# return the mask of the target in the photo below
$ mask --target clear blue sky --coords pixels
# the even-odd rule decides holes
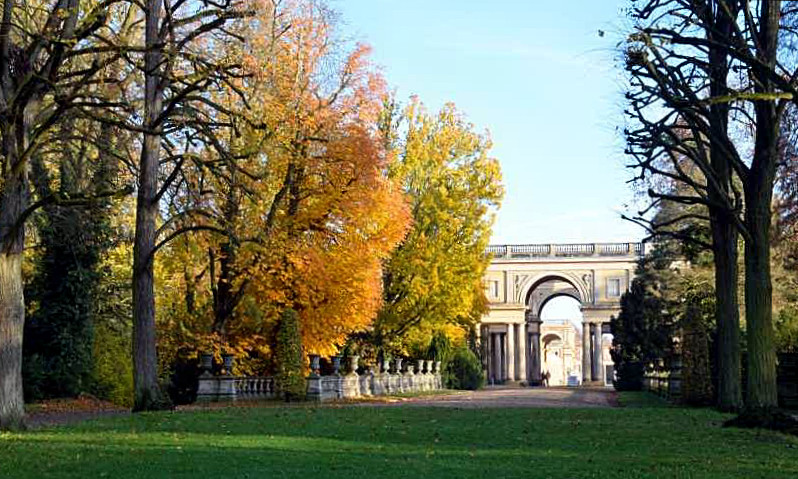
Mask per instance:
[[[476,1],[470,0],[339,0],[332,3],[342,15],[346,32],[374,46],[374,62],[382,66],[387,80],[403,99],[415,93],[433,110],[452,100],[479,129],[489,130],[494,143],[493,154],[501,163],[507,193],[494,230],[492,243],[524,243],[622,241],[636,240],[644,235],[641,229],[621,219],[619,213],[633,197],[626,182],[630,173],[623,168],[623,141],[615,129],[622,123],[622,91],[614,60],[614,46],[620,37],[624,22],[621,11],[629,0],[591,0],[546,2],[525,0]],[[608,32],[600,38],[598,30]]]

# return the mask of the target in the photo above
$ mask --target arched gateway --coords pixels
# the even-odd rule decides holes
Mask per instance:
[[[488,253],[494,255],[485,276],[485,284],[490,310],[482,319],[479,331],[483,348],[483,360],[490,378],[496,381],[519,381],[534,385],[541,383],[541,311],[548,301],[558,296],[568,296],[578,300],[583,316],[581,347],[582,364],[581,369],[582,383],[604,383],[607,374],[604,364],[602,346],[602,334],[609,331],[609,319],[620,311],[620,295],[629,288],[639,257],[645,253],[644,243],[594,243],[590,244],[558,244],[489,246]]]

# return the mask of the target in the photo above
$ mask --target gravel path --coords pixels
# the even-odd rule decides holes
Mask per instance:
[[[529,388],[489,387],[482,390],[434,396],[411,398],[404,401],[391,403],[375,403],[375,405],[396,406],[421,406],[474,408],[493,407],[563,408],[617,407],[616,392],[611,388]]]

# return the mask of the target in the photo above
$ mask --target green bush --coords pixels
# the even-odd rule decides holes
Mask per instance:
[[[132,344],[129,330],[125,329],[118,331],[106,324],[98,324],[95,330],[93,349],[93,384],[92,393],[101,399],[105,399],[121,406],[132,407],[133,397],[133,367],[131,354]]]
[[[636,361],[625,361],[616,365],[616,378],[613,382],[614,388],[619,391],[641,391],[643,388],[643,383],[645,368],[642,362]]]
[[[455,349],[444,366],[443,374],[445,386],[451,389],[474,390],[479,389],[485,384],[485,379],[480,359],[471,350],[464,346]]]
[[[297,313],[291,309],[287,309],[282,314],[278,326],[276,336],[275,359],[277,369],[275,377],[277,388],[283,398],[288,401],[301,399],[305,397],[306,389],[306,381],[304,375],[304,360],[302,352],[301,338]]]

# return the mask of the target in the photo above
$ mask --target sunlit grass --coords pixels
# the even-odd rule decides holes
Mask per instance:
[[[453,477],[629,477],[798,477],[798,439],[770,432],[720,428],[725,416],[711,411],[660,407],[630,407],[613,409],[467,409],[383,407],[326,407],[254,408],[249,407],[170,413],[153,413],[103,419],[76,425],[0,436],[0,477],[329,477]],[[628,395],[621,398],[624,404],[645,406],[645,397]]]

